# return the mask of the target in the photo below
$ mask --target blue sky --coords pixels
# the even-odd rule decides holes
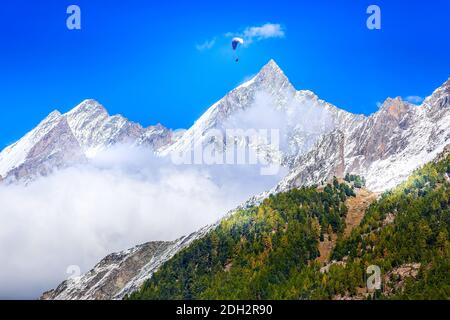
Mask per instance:
[[[85,98],[97,98],[112,114],[119,113],[146,126],[159,122],[171,128],[189,127],[208,107],[245,79],[254,74],[271,58],[275,59],[298,89],[311,89],[323,99],[351,112],[368,114],[377,110],[377,103],[389,96],[427,96],[450,76],[450,26],[449,21],[450,1],[342,1],[233,1],[117,1],[97,0],[45,1],[17,0],[0,3],[0,149],[22,136],[55,108],[65,113]],[[265,39],[254,38],[252,43],[240,51],[241,63],[234,63],[228,33],[239,34],[268,23],[279,24],[281,34]],[[66,27],[66,8],[72,4],[80,5],[82,15],[82,30],[70,32]],[[381,7],[382,30],[366,29],[366,9],[372,3]]]

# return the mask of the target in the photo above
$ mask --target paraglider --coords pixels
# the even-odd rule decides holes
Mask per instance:
[[[243,45],[244,43],[244,39],[237,37],[236,37],[232,39],[232,47],[234,52],[236,52],[239,45]],[[235,61],[238,62],[239,62],[239,58],[237,54],[236,53]]]

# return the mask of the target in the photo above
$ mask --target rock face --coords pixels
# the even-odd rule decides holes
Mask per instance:
[[[209,132],[213,130],[223,132],[223,136],[227,136],[226,129],[256,130],[261,129],[279,129],[281,137],[280,147],[275,150],[268,145],[266,141],[251,144],[247,141],[238,141],[237,144],[244,144],[271,162],[275,162],[288,167],[295,157],[310,150],[321,136],[334,130],[353,127],[365,119],[363,115],[355,115],[340,109],[320,99],[313,93],[307,90],[297,91],[283,72],[272,59],[254,78],[236,88],[208,109],[180,139],[163,151],[163,154],[190,152],[193,148],[200,145],[206,146],[218,141],[212,141]],[[218,152],[227,150],[226,141],[222,141],[225,149]]]
[[[56,111],[19,141],[0,153],[0,175],[10,179],[30,179],[36,176],[49,174],[55,169],[62,168],[94,158],[100,152],[120,143],[149,147],[162,156],[178,152],[189,152],[197,145],[205,146],[219,141],[212,141],[208,133],[212,130],[219,130],[225,133],[226,129],[279,129],[282,141],[276,148],[263,140],[250,143],[243,138],[234,142],[244,148],[250,148],[270,162],[290,166],[295,158],[311,150],[316,142],[324,135],[338,129],[352,128],[365,119],[365,116],[354,115],[338,108],[320,99],[309,90],[297,91],[277,64],[272,59],[254,78],[233,90],[207,110],[189,130],[181,133],[176,133],[160,125],[144,128],[139,124],[131,122],[119,115],[110,116],[104,107],[95,100],[86,100],[64,115]],[[44,137],[53,143],[44,150],[34,146]],[[58,121],[65,122],[66,134],[61,134],[56,130],[51,130]],[[45,159],[53,150],[58,150],[58,155],[53,158]],[[29,153],[34,147],[34,154]],[[37,154],[41,149],[43,154]]]
[[[377,112],[368,117],[351,114],[324,101],[308,90],[297,91],[277,64],[272,59],[254,78],[233,90],[207,110],[188,131],[176,133],[160,125],[145,128],[118,115],[110,116],[102,105],[93,100],[86,100],[63,116],[57,110],[23,138],[0,153],[0,176],[7,180],[26,179],[35,175],[46,175],[56,168],[65,167],[91,159],[101,151],[119,143],[150,147],[162,156],[178,153],[188,153],[196,146],[214,145],[221,151],[227,151],[227,138],[219,142],[208,134],[212,129],[226,134],[226,129],[279,129],[281,138],[279,146],[275,148],[267,141],[261,140],[250,142],[244,139],[229,140],[237,144],[253,150],[269,162],[281,164],[289,169],[289,175],[277,186],[277,190],[305,184],[311,184],[347,173],[354,173],[365,177],[369,188],[374,191],[381,191],[391,188],[409,175],[412,170],[432,159],[448,143],[450,135],[450,119],[449,104],[450,79],[439,88],[418,107],[398,98],[388,98]]]
[[[135,142],[142,134],[143,128],[139,125],[131,122],[119,115],[114,116],[110,116],[104,108],[100,104],[93,100],[86,100],[65,115],[69,124],[73,131],[75,136],[86,154],[90,157],[94,156],[99,151],[116,143],[127,142]]]
[[[275,192],[280,192],[296,186],[305,185],[310,185],[325,181],[332,176],[340,177],[344,176],[345,166],[344,151],[345,139],[345,135],[341,130],[336,130],[321,138],[313,150],[304,155],[297,158],[294,162],[292,166],[293,169],[281,183],[277,187]]]
[[[310,91],[297,91],[274,61],[270,61],[253,79],[236,88],[208,109],[190,129],[179,135],[159,125],[146,129],[119,116],[109,116],[103,107],[93,100],[87,100],[65,115],[53,114],[19,142],[0,153],[0,176],[23,176],[36,172],[46,174],[48,159],[55,159],[48,167],[69,165],[67,159],[74,157],[76,162],[94,157],[96,153],[118,143],[125,142],[152,147],[162,156],[190,151],[197,144],[206,145],[217,144],[207,133],[211,130],[223,131],[228,128],[255,129],[272,127],[281,129],[283,138],[279,149],[274,150],[264,142],[248,145],[269,160],[286,166],[289,170],[287,176],[273,189],[250,200],[241,206],[250,205],[263,199],[272,193],[287,190],[294,187],[319,183],[335,176],[342,177],[347,173],[357,174],[365,177],[368,189],[372,191],[383,191],[393,187],[404,180],[413,170],[430,161],[450,143],[450,79],[439,88],[418,107],[398,98],[386,100],[379,111],[367,117],[346,112],[320,99]],[[161,244],[165,249],[153,251],[144,245],[141,250],[136,248],[111,257],[78,280],[70,280],[43,297],[53,299],[86,299],[121,298],[127,293],[134,291],[166,261],[193,240],[201,237],[215,226],[208,226],[196,233],[172,243]],[[104,271],[108,266],[116,271],[109,273]],[[63,135],[52,136],[59,131],[67,133]],[[57,147],[58,143],[65,144],[71,147]],[[140,263],[130,263],[136,256]],[[58,150],[55,157],[50,150]],[[65,136],[63,143],[59,136]]]
[[[41,300],[99,300],[122,299],[128,294],[140,288],[146,280],[150,278],[157,269],[166,261],[171,258],[178,252],[190,244],[195,240],[202,237],[215,226],[208,226],[186,237],[184,237],[172,242],[150,242],[119,253],[114,253],[106,257],[91,270],[82,276],[64,281],[56,289],[46,292],[41,296]]]
[[[6,180],[28,179],[33,175],[46,175],[56,168],[85,161],[86,159],[81,147],[70,128],[66,118],[61,115],[58,111],[53,112],[45,119],[33,130],[16,143],[4,150],[0,155],[0,174]]]
[[[346,112],[318,98],[313,92],[305,90],[296,91],[280,68],[272,60],[252,79],[232,91],[214,105],[174,144],[163,150],[163,154],[174,152],[189,152],[196,144],[207,145],[217,141],[211,141],[208,130],[222,130],[231,124],[236,128],[248,129],[246,119],[250,115],[254,124],[260,119],[266,127],[276,126],[281,132],[282,138],[280,148],[276,150],[262,143],[248,146],[268,159],[289,168],[289,175],[272,191],[281,191],[296,186],[318,183],[336,176],[343,177],[347,172],[365,176],[369,190],[379,192],[392,188],[408,176],[413,170],[434,158],[450,140],[450,132],[449,79],[419,106],[413,105],[399,98],[388,98],[377,112],[367,117]],[[267,117],[277,118],[273,123],[251,110],[270,112]]]
[[[346,173],[353,173],[366,177],[367,187],[373,191],[385,191],[395,186],[409,176],[412,171],[435,158],[450,141],[450,97],[449,80],[443,86],[439,88],[419,106],[412,105],[398,98],[386,100],[379,111],[355,125],[325,135],[308,154],[298,156],[294,162],[290,173],[274,190],[280,191],[297,186],[318,183],[323,180],[328,180],[334,176],[341,177]]]
[[[408,263],[410,264],[405,264],[398,267],[393,270],[384,276],[384,282],[383,294],[390,295],[396,292],[401,292],[405,285],[405,283],[408,278],[412,278],[414,279],[418,276],[421,265],[420,263]]]
[[[140,125],[129,121],[120,115],[110,116],[102,105],[94,100],[86,100],[65,115],[55,110],[34,129],[17,142],[3,150],[0,154],[0,174],[6,181],[29,180],[37,176],[45,176],[57,169],[85,162],[100,152],[120,143],[125,143],[138,146],[145,146],[157,151],[173,142],[173,132],[161,125],[144,128]]]
[[[155,126],[144,128],[140,125],[129,121],[121,115],[110,116],[104,107],[94,100],[86,100],[65,115],[71,129],[88,157],[93,157],[100,151],[119,143],[138,145],[144,145],[152,148],[156,151],[172,142],[172,131],[159,124]]]
[[[54,299],[94,299],[98,300],[113,299],[123,288],[125,284],[129,283],[144,266],[146,262],[161,258],[162,255],[172,243],[168,242],[150,242],[122,252],[112,254],[106,257],[84,276],[67,280],[54,290],[44,293],[41,299],[47,300]]]

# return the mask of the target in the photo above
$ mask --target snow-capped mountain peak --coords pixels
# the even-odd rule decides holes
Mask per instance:
[[[89,158],[95,157],[97,153],[117,143],[129,143],[133,144],[137,141],[145,142],[145,135],[149,133],[139,124],[132,122],[120,115],[110,116],[106,110],[101,104],[94,100],[86,100],[65,115],[72,130]]]
[[[289,158],[309,150],[320,135],[333,130],[336,126],[349,127],[361,117],[344,111],[320,99],[311,91],[297,91],[284,73],[274,60],[270,60],[253,78],[242,85],[231,91],[216,103],[212,105],[178,141],[164,151],[163,154],[189,152],[194,145],[205,145],[211,143],[208,132],[213,129],[217,130],[232,129],[278,129],[281,133],[281,150],[275,152],[267,146],[259,144],[250,147],[265,158],[276,162],[289,163]]]
[[[387,98],[381,106],[379,110],[380,115],[384,117],[388,117],[393,120],[400,121],[407,113],[411,111],[411,109],[417,107],[404,100],[400,97],[394,98]]]
[[[418,107],[398,98],[388,98],[376,113],[368,117],[349,113],[321,99],[310,90],[296,90],[274,60],[270,60],[252,79],[231,91],[213,105],[186,132],[176,133],[160,125],[145,128],[119,115],[110,116],[100,103],[91,99],[84,101],[66,114],[54,111],[34,129],[20,140],[0,153],[0,175],[4,177],[13,172],[15,176],[49,171],[49,162],[58,167],[67,165],[71,156],[77,161],[92,158],[99,152],[119,143],[149,146],[163,156],[175,152],[188,152],[197,144],[208,144],[213,143],[207,133],[212,129],[280,129],[282,142],[278,151],[262,143],[247,145],[266,158],[292,169],[291,175],[302,170],[321,172],[314,163],[328,163],[319,159],[320,155],[328,154],[330,159],[340,159],[339,173],[348,172],[367,176],[369,185],[378,190],[390,187],[425,160],[433,156],[450,138],[449,128],[450,78]],[[301,184],[316,181],[303,172],[295,181]],[[318,144],[323,147],[328,142],[339,143],[343,146],[327,147],[327,154],[317,149]],[[391,177],[390,184],[379,177]],[[52,152],[51,148],[59,152],[56,158]],[[397,167],[401,164],[405,168],[404,172]],[[323,176],[329,175],[334,170],[328,170]],[[318,152],[314,155],[304,158],[311,152]],[[330,156],[334,149],[339,155]],[[389,170],[389,174],[382,174],[383,170]],[[323,137],[331,134],[329,140]],[[307,169],[305,163],[311,164]]]
[[[276,63],[274,59],[270,59],[268,63],[262,68],[262,70],[267,69],[271,69],[275,71],[275,72],[284,73],[277,63]]]
[[[279,82],[289,82],[288,78],[287,77],[283,71],[276,62],[272,59],[264,66],[263,66],[257,75],[255,80],[257,81],[273,83],[278,81]]]
[[[96,115],[99,116],[99,115],[104,116],[109,116],[108,112],[107,111],[104,106],[100,104],[97,100],[93,99],[86,99],[79,104],[66,114],[69,117],[84,114],[88,114],[92,116]]]
[[[51,113],[35,128],[17,142],[8,147],[0,153],[0,177],[14,180],[32,177],[38,175],[45,175],[58,168],[65,167],[71,164],[82,162],[94,157],[100,152],[116,144],[121,143],[135,145],[144,145],[156,150],[172,143],[172,131],[160,125],[144,129],[141,125],[132,122],[120,115],[110,116],[105,108],[97,100],[87,99],[65,114],[55,111]]]
[[[413,170],[434,159],[450,142],[450,78],[419,106],[415,106],[399,98],[388,98],[377,112],[369,116],[355,115],[322,100],[310,90],[297,91],[272,59],[255,77],[230,92],[207,110],[175,143],[166,145],[159,154],[190,150],[195,143],[210,143],[205,134],[211,129],[223,129],[233,125],[253,125],[257,126],[274,125],[268,120],[277,119],[278,128],[283,130],[288,147],[281,150],[284,162],[290,172],[273,189],[254,197],[243,205],[253,204],[274,193],[305,185],[317,184],[350,173],[365,177],[368,189],[379,192],[392,188],[409,176]],[[88,299],[105,296],[118,298],[137,289],[147,279],[169,258],[192,242],[183,239],[179,244],[170,245],[159,258],[145,258],[146,266],[128,265],[137,252],[148,252],[136,250],[117,255],[112,263],[101,263],[77,281],[65,282],[57,289],[46,294],[43,298]],[[121,124],[123,117],[107,117],[99,123],[101,128],[110,126],[116,128],[107,135],[118,137],[112,132],[127,132]],[[147,129],[141,138],[153,142],[153,137],[159,137],[167,131],[156,125]],[[80,125],[75,128],[81,131],[83,137],[97,137],[86,141],[103,141],[95,129]],[[109,269],[127,273],[128,282],[117,285],[116,274]],[[199,239],[216,225],[212,225],[192,234],[188,239]]]
[[[59,118],[61,115],[61,113],[57,110],[55,110],[49,114],[39,125],[39,126],[45,123],[47,123]]]
[[[0,176],[4,178],[19,179],[23,178],[27,179],[29,175],[45,175],[50,172],[54,168],[58,168],[64,163],[66,164],[83,161],[84,157],[79,144],[73,134],[65,117],[59,111],[55,111],[50,114],[34,129],[17,142],[10,146],[0,153]]]
[[[321,182],[319,178],[325,180],[330,179],[333,175],[340,176],[346,173],[354,173],[365,177],[369,188],[374,191],[382,191],[392,188],[402,181],[415,169],[434,158],[444,147],[450,143],[450,98],[449,81],[447,81],[419,106],[412,105],[399,97],[387,99],[377,112],[368,117],[363,117],[352,126],[340,130],[342,134],[340,139],[335,139],[333,132],[324,136],[310,152],[297,158],[290,173],[275,190],[280,191],[296,186]]]
[[[6,177],[8,172],[24,163],[30,150],[61,121],[61,113],[58,111],[52,111],[45,119],[40,122],[36,128],[31,131],[18,141],[4,149],[0,154],[0,177]]]
[[[434,91],[432,95],[428,97],[424,100],[423,105],[429,108],[433,106],[438,109],[444,107],[450,103],[450,78],[448,78],[447,81]]]

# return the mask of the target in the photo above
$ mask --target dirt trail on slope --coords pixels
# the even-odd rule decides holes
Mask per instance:
[[[365,189],[359,189],[357,193],[356,197],[351,197],[346,200],[346,204],[348,211],[345,221],[346,225],[344,232],[344,238],[346,238],[350,235],[352,230],[359,225],[363,218],[366,210],[370,205],[373,202],[377,199],[377,194],[369,191]],[[331,238],[331,242],[328,234],[324,234],[324,241],[319,243],[318,250],[319,248],[320,256],[316,260],[321,263],[325,263],[329,261],[331,252],[336,245],[337,235],[332,233]]]
[[[331,237],[331,242],[329,239],[328,233],[324,235],[324,240],[323,242],[319,242],[318,248],[320,253],[320,256],[315,260],[322,264],[328,261],[329,261],[330,256],[331,252],[336,244],[337,236],[336,234],[332,234]]]
[[[377,194],[371,192],[365,189],[360,189],[356,197],[351,197],[347,199],[346,204],[348,211],[345,221],[346,225],[344,232],[344,238],[346,238],[350,235],[352,230],[360,224],[364,216],[365,212],[372,202],[374,202],[377,198]]]

